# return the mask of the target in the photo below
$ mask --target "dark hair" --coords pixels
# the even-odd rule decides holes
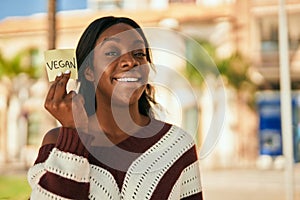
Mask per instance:
[[[100,35],[107,29],[113,25],[120,23],[124,23],[136,29],[136,31],[140,34],[144,41],[146,46],[146,58],[152,67],[153,65],[151,55],[151,51],[147,40],[140,26],[133,20],[129,18],[123,17],[119,17],[107,16],[94,20],[86,29],[83,33],[78,43],[76,50],[76,55],[78,70],[78,78],[80,82],[80,86],[79,93],[83,95],[85,102],[85,109],[88,115],[89,116],[95,113],[97,107],[95,97],[95,88],[92,82],[88,81],[84,76],[84,72],[87,66],[92,66],[92,62],[93,56],[89,54],[91,54],[95,48],[96,42]],[[154,87],[147,83],[146,88],[139,99],[138,104],[139,112],[145,116],[149,116],[153,114],[151,110],[151,103],[156,104],[154,96]]]

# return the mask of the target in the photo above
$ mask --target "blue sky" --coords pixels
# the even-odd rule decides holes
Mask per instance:
[[[2,20],[7,17],[12,16],[28,16],[37,13],[43,13],[47,12],[47,8],[48,0],[0,0],[0,20]],[[82,9],[86,9],[87,7],[87,0],[57,0],[57,9],[58,11],[67,10]]]

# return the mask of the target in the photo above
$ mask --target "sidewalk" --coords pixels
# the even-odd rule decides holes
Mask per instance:
[[[26,176],[27,174],[28,167],[26,167],[24,163],[20,162],[10,162],[10,163],[3,164],[5,163],[0,163],[0,176]]]
[[[285,175],[283,170],[270,170],[248,169],[239,169],[235,170],[202,170],[202,178],[203,188],[205,200],[286,200],[285,185]],[[294,200],[300,200],[300,165],[296,164],[294,172]]]

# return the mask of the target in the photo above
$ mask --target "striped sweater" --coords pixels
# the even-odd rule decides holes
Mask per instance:
[[[81,143],[83,137],[79,137],[76,130],[60,127],[59,136],[56,144],[51,144],[45,145],[40,148],[39,153],[34,165],[28,170],[28,181],[32,189],[31,196],[31,200],[52,199],[89,199],[94,200],[98,199],[105,200],[130,200],[132,199],[143,200],[149,199],[154,200],[202,199],[202,192],[200,174],[199,162],[194,141],[191,136],[178,127],[170,124],[164,124],[158,133],[149,135],[149,131],[140,131],[148,136],[131,136],[117,145],[117,148],[105,147],[86,146]],[[164,122],[156,121],[157,124]]]

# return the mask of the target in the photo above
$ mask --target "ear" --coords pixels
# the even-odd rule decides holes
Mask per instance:
[[[95,80],[94,75],[94,74],[93,70],[89,67],[87,67],[84,72],[84,75],[87,80],[93,82]]]

